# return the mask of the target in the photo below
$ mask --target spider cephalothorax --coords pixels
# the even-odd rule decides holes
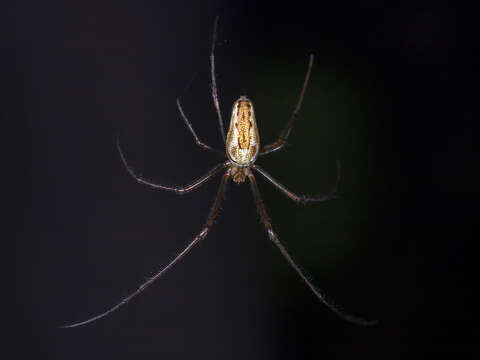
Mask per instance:
[[[370,325],[376,323],[349,314],[342,310],[327,298],[320,290],[315,287],[291,257],[274,232],[262,201],[253,170],[259,173],[294,201],[303,203],[324,201],[334,198],[340,174],[340,167],[337,161],[337,178],[335,184],[329,193],[323,196],[313,197],[298,196],[277,181],[259,166],[254,163],[258,157],[283,148],[291,130],[294,121],[300,108],[311,71],[314,57],[310,55],[308,67],[302,89],[296,106],[285,128],[275,142],[265,146],[260,150],[259,136],[252,102],[245,96],[241,96],[234,104],[228,133],[226,138],[218,99],[215,72],[214,52],[218,17],[215,20],[210,58],[213,102],[217,113],[221,134],[226,147],[226,161],[217,165],[206,174],[187,186],[183,187],[173,187],[156,184],[146,180],[136,175],[127,162],[118,143],[117,144],[121,158],[129,174],[138,182],[153,188],[162,190],[173,191],[178,194],[182,194],[192,191],[221,171],[224,170],[215,201],[204,227],[184,250],[183,250],[166,266],[119,303],[106,311],[87,320],[62,327],[75,327],[95,321],[109,314],[125,304],[144,290],[173,266],[201,240],[206,236],[212,226],[219,209],[227,183],[231,179],[238,184],[243,183],[248,178],[257,208],[271,241],[275,244],[291,266],[319,299],[328,307],[343,319],[361,325]],[[189,121],[185,115],[178,99],[177,106],[184,121],[199,146],[208,150],[214,150],[199,139]]]
[[[229,170],[229,175],[235,183],[239,184],[244,182],[245,181],[247,176],[248,176],[248,170],[250,170],[246,167],[243,167],[232,165]]]

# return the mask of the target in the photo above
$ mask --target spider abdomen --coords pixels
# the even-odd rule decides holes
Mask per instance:
[[[232,114],[226,142],[226,150],[228,158],[239,166],[242,167],[247,166],[255,162],[259,151],[259,136],[252,103],[246,96],[242,96],[233,104]]]

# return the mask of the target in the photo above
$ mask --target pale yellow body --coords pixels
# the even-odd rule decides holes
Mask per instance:
[[[260,141],[252,103],[246,96],[241,96],[234,104],[233,106],[231,119],[226,141],[226,150],[228,158],[236,165],[240,167],[245,167],[255,162],[259,152]]]

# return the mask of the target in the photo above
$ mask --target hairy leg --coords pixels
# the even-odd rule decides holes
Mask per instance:
[[[220,151],[213,148],[201,141],[194,130],[192,125],[186,116],[184,112],[180,103],[180,101],[177,97],[177,105],[179,112],[188,128],[192,134],[194,138],[196,144],[202,148],[207,150],[211,150],[218,153],[223,156],[225,156],[225,153]]]
[[[328,194],[321,196],[315,197],[299,196],[292,192],[276,180],[262,168],[259,166],[254,164],[250,166],[257,171],[291,199],[297,202],[303,203],[312,202],[320,202],[336,198],[336,195],[335,195],[340,177],[340,163],[341,162],[337,161],[337,176],[335,184]]]
[[[120,145],[118,138],[117,141],[117,147],[120,154],[121,159],[125,167],[129,173],[138,183],[143,184],[155,189],[159,189],[168,191],[172,191],[178,194],[184,194],[193,190],[197,188],[223,169],[228,166],[229,162],[228,161],[217,165],[212,169],[204,175],[190,184],[186,186],[182,187],[173,187],[156,184],[146,180],[135,174],[133,170],[128,164],[122,151]]]
[[[211,227],[220,207],[227,182],[230,176],[228,171],[226,171],[222,178],[215,201],[204,227],[195,237],[186,248],[179,253],[169,264],[164,267],[152,277],[141,285],[140,287],[125,298],[120,302],[106,311],[100,314],[83,321],[59,327],[63,328],[71,328],[81,326],[98,320],[108,315],[127,303],[142,292],[171,268],[182,258],[201,240],[206,237],[207,234]]]
[[[291,131],[294,122],[301,107],[308,82],[309,80],[314,59],[314,55],[312,53],[309,58],[309,62],[307,71],[302,89],[296,106],[293,112],[289,121],[277,140],[273,143],[265,146],[262,150],[259,155],[263,155],[279,150],[284,147],[286,141]]]
[[[218,20],[218,15],[215,19],[212,39],[212,43],[210,57],[212,90],[212,96],[215,108],[217,113],[220,130],[222,137],[224,144],[225,142],[225,134],[223,121],[220,108],[218,97],[216,80],[215,69],[215,64],[214,53],[216,40]]]
[[[292,258],[285,248],[280,242],[277,236],[274,232],[263,204],[257,184],[254,175],[250,172],[248,175],[250,181],[251,187],[258,210],[263,221],[269,237],[272,242],[277,246],[282,254],[291,266],[317,297],[321,301],[331,310],[344,320],[360,325],[372,325],[376,324],[376,321],[369,321],[347,313],[334,303],[322,292],[313,285],[304,273]]]

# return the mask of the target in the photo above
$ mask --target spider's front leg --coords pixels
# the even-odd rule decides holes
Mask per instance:
[[[227,170],[223,175],[213,207],[207,219],[205,226],[185,248],[169,263],[165,266],[152,277],[145,282],[129,295],[117,304],[100,314],[83,321],[62,326],[59,328],[72,328],[88,324],[105,317],[127,303],[142,292],[160,278],[182,258],[201,240],[205,238],[213,224],[215,218],[218,213],[228,181],[230,177],[230,172]]]
[[[304,273],[296,263],[279,240],[277,236],[274,232],[262,201],[261,197],[255,177],[251,171],[248,171],[248,177],[250,181],[251,187],[258,210],[263,221],[269,237],[272,242],[277,246],[282,254],[291,266],[317,297],[320,300],[331,310],[343,319],[358,325],[373,325],[377,323],[377,321],[371,321],[349,314],[333,303],[326,295],[313,285]]]
[[[135,174],[133,170],[128,164],[124,155],[121,149],[119,140],[117,137],[117,147],[122,161],[129,174],[139,183],[150,187],[154,189],[158,189],[175,192],[177,194],[184,194],[193,190],[197,188],[211,178],[220,171],[225,168],[229,165],[229,161],[217,165],[204,175],[199,178],[192,183],[184,187],[171,187],[153,183]]]

